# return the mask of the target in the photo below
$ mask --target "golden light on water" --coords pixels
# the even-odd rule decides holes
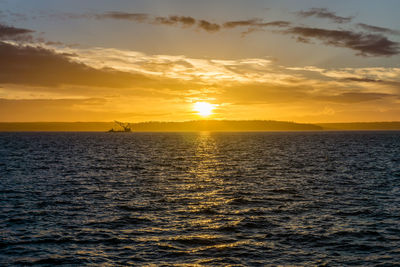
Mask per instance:
[[[196,102],[194,105],[193,110],[198,112],[198,115],[205,117],[209,116],[213,114],[213,110],[215,109],[216,105],[211,104],[207,102]]]

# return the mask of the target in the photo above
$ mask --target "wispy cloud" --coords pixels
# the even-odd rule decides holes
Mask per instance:
[[[400,35],[400,31],[387,28],[370,25],[362,23],[358,23],[357,26],[358,26],[365,30],[372,32],[384,33],[389,34],[396,35]]]
[[[147,14],[143,13],[136,13],[116,12],[105,12],[107,13],[99,14],[88,14],[80,16],[82,17],[94,17],[97,19],[108,19],[125,20],[139,22],[145,22],[151,17]],[[77,16],[72,14],[71,13],[70,17],[74,18]]]
[[[246,20],[229,21],[224,23],[223,26],[226,28],[246,27],[286,27],[290,26],[291,22],[285,21],[278,21],[266,22],[261,19],[257,18],[254,19]]]
[[[87,14],[82,17],[93,17],[100,20],[105,19],[125,20],[130,21],[141,23],[156,24],[162,25],[177,26],[194,26],[198,21],[192,17],[188,16],[180,16],[176,15],[166,16],[151,16],[150,14],[142,13],[131,13],[112,11],[114,12],[107,12],[100,14]]]
[[[339,16],[334,12],[332,12],[325,8],[312,8],[306,11],[300,11],[295,13],[299,15],[299,16],[304,17],[312,17],[323,18],[328,19],[336,23],[346,23],[351,22],[353,18],[351,17],[345,17]]]
[[[149,14],[143,13],[109,12],[99,14],[87,14],[82,16],[89,17],[93,17],[97,19],[107,19],[124,20],[155,25],[163,25],[179,27],[200,29],[210,33],[220,32],[223,29],[246,28],[248,29],[241,34],[243,36],[256,31],[262,31],[264,28],[275,27],[283,29],[273,33],[290,34],[296,37],[296,41],[304,43],[311,43],[311,39],[321,40],[324,45],[346,48],[357,51],[359,56],[392,56],[400,53],[399,44],[382,35],[384,33],[396,34],[397,31],[385,28],[359,23],[357,26],[374,33],[357,32],[352,30],[348,30],[338,29],[338,30],[308,27],[304,26],[300,27],[292,27],[293,22],[283,20],[271,21],[265,21],[260,18],[255,18],[244,20],[233,20],[220,23],[216,23],[203,19],[197,19],[190,16],[180,16],[176,15],[166,16],[153,16]],[[350,22],[352,17],[342,17],[324,8],[314,8],[307,11],[301,11],[296,13],[303,17],[309,17],[313,16],[321,18],[327,18],[335,22],[340,23]],[[73,18],[77,15],[71,15]]]
[[[219,24],[211,22],[207,20],[201,19],[196,19],[190,16],[181,16],[177,15],[163,16],[153,16],[149,14],[143,13],[135,13],[119,12],[113,11],[115,12],[108,12],[100,14],[86,14],[81,16],[86,17],[93,17],[100,20],[103,19],[111,19],[133,21],[139,23],[143,23],[157,25],[177,26],[186,27],[193,27],[204,30],[208,32],[214,32],[218,31],[222,28]]]
[[[177,25],[188,26],[192,26],[198,21],[192,17],[188,16],[178,16],[174,15],[176,16],[160,17],[162,16],[156,17],[155,17],[153,22],[156,23],[166,25]]]
[[[156,25],[177,26],[187,28],[192,27],[198,29],[204,30],[211,33],[219,31],[223,29],[228,29],[240,27],[256,28],[271,27],[288,27],[291,23],[287,21],[277,21],[265,22],[263,19],[257,18],[246,20],[240,20],[228,21],[220,24],[204,19],[199,19],[189,16],[172,15],[168,16],[155,16],[145,13],[131,13],[114,11],[112,12],[107,12],[100,14],[86,14],[82,15],[70,14],[66,17],[73,18],[95,18],[99,20],[108,19],[132,21],[135,22]]]

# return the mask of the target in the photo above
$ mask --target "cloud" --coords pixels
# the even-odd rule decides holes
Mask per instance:
[[[365,30],[372,32],[373,32],[385,33],[395,35],[400,35],[400,31],[395,30],[387,28],[370,25],[362,23],[358,23],[357,25]]]
[[[221,26],[219,24],[211,23],[205,20],[200,20],[198,24],[198,27],[209,32],[215,32],[220,30]]]
[[[246,27],[258,25],[262,22],[262,20],[258,18],[255,19],[245,20],[229,21],[224,23],[223,26],[226,28],[245,27]]]
[[[197,19],[190,16],[181,16],[177,15],[163,16],[154,16],[144,13],[133,13],[119,12],[113,11],[115,12],[107,12],[100,14],[87,14],[80,16],[72,14],[67,16],[71,18],[77,18],[82,17],[86,18],[107,19],[124,20],[155,25],[177,26],[186,27],[193,27],[204,30],[211,33],[220,31],[223,28],[227,29],[239,27],[255,27],[259,28],[266,27],[288,27],[291,23],[287,21],[279,21],[265,22],[261,19],[258,18],[247,20],[228,21],[222,24],[214,23],[204,19]]]
[[[1,103],[22,115],[24,105],[33,107],[24,110],[40,118],[50,119],[46,114],[58,114],[66,118],[77,117],[82,113],[91,114],[90,118],[102,120],[107,112],[113,117],[124,116],[133,110],[132,106],[143,105],[142,110],[149,112],[162,101],[173,103],[168,110],[162,104],[157,111],[161,114],[182,106],[182,102],[208,98],[217,103],[229,103],[255,106],[260,105],[279,105],[296,108],[307,108],[310,104],[333,103],[344,106],[365,102],[389,103],[395,99],[400,75],[399,70],[386,68],[363,70],[351,69],[328,70],[312,68],[287,68],[277,65],[274,61],[263,58],[253,58],[230,60],[202,59],[168,55],[148,55],[135,51],[101,48],[59,47],[52,49],[49,44],[23,45],[0,40],[0,85],[4,87],[0,89],[0,98],[8,98]],[[290,22],[281,21],[265,22],[260,19],[230,21],[223,24],[218,24],[183,16],[154,17],[144,14],[107,14],[114,19],[130,20],[141,23],[150,23],[172,26],[200,28],[209,32],[220,31],[225,28],[246,27],[250,28],[273,27],[289,27],[278,32],[282,34],[289,34],[305,40],[319,40],[329,45],[353,49],[364,55],[390,55],[398,53],[398,45],[379,34],[368,34],[349,31],[299,27],[290,27]],[[79,98],[92,99],[87,101],[62,99],[59,101],[16,101],[25,98],[46,98]],[[33,31],[9,27],[7,36],[28,35]],[[35,115],[34,111],[39,107],[44,108]],[[118,114],[112,110],[121,110],[125,113]]]
[[[195,27],[204,30],[208,32],[215,32],[221,29],[221,25],[202,19],[198,20],[190,16],[181,16],[177,15],[165,16],[153,16],[149,14],[143,13],[137,13],[115,12],[106,12],[102,14],[86,14],[81,17],[88,18],[93,17],[100,20],[103,19],[108,19],[125,20],[155,25],[179,26],[186,27]],[[77,15],[73,15],[71,18],[75,17]]]
[[[201,99],[208,99],[225,107],[229,107],[227,103],[249,105],[240,108],[244,115],[252,114],[246,109],[250,106],[265,117],[265,112],[279,114],[279,108],[291,110],[289,114],[304,114],[308,109],[311,115],[315,106],[322,107],[328,105],[338,111],[347,109],[349,115],[355,107],[365,107],[369,105],[374,109],[389,105],[398,106],[400,82],[400,69],[392,68],[377,68],[363,69],[347,68],[341,69],[293,68],[289,70],[269,59],[259,58],[227,60],[190,58],[184,56],[162,55],[148,55],[135,51],[102,48],[62,47],[51,48],[56,42],[27,45],[18,44],[10,41],[25,36],[30,36],[31,30],[1,25],[0,34],[0,67],[0,120],[24,120],[28,117],[33,120],[102,120],[109,120],[122,117],[143,118],[148,114],[152,118],[161,118],[170,119],[172,112],[185,114],[188,108],[182,104]],[[213,32],[242,27],[261,29],[265,27],[281,27],[277,33],[291,35],[305,42],[312,40],[332,46],[349,48],[364,56],[386,56],[399,54],[398,44],[389,40],[381,34],[370,34],[351,31],[300,27],[292,27],[289,21],[280,21],[265,22],[261,19],[233,20],[220,24],[185,16],[156,17],[146,14],[109,12],[96,19],[126,20],[141,23],[179,27],[191,27],[209,32]],[[231,111],[227,108],[225,114],[230,117]],[[190,118],[183,114],[182,119]],[[374,30],[379,33],[386,32]]]
[[[138,22],[146,22],[149,18],[150,17],[148,14],[142,13],[134,13],[116,12],[105,12],[107,13],[90,15],[85,15],[83,16],[89,17],[93,16],[94,17],[97,19],[107,19],[126,20]]]
[[[129,87],[141,82],[146,82],[150,80],[142,75],[113,70],[109,68],[97,69],[71,60],[70,55],[56,52],[56,51],[37,46],[19,45],[15,45],[3,42],[0,42],[0,74],[0,83],[5,84],[20,84],[40,86],[56,86],[64,84],[88,86],[109,87]]]
[[[245,20],[237,20],[227,21],[221,24],[215,23],[202,19],[196,19],[190,16],[180,16],[176,15],[168,16],[154,16],[144,13],[108,12],[100,14],[87,14],[82,16],[87,17],[93,17],[97,19],[108,19],[125,20],[155,25],[177,26],[185,28],[191,28],[200,29],[210,33],[220,32],[223,29],[231,29],[239,27],[247,27],[247,31],[242,33],[242,37],[252,32],[259,31],[266,27],[288,28],[281,31],[276,31],[275,33],[291,34],[296,35],[296,41],[303,43],[311,43],[311,38],[317,39],[330,46],[349,48],[358,52],[356,55],[367,56],[391,56],[396,55],[400,52],[398,43],[390,40],[379,33],[390,33],[394,34],[396,31],[384,28],[360,23],[358,26],[371,32],[379,32],[377,33],[369,33],[357,32],[349,30],[336,30],[306,27],[289,27],[293,24],[288,21],[274,21],[266,22],[260,18],[256,18]],[[313,16],[321,18],[327,18],[339,23],[351,22],[352,18],[338,16],[334,13],[322,8],[314,8],[307,11],[296,12],[303,17],[309,17]]]
[[[28,29],[18,28],[1,24],[0,25],[0,39],[7,39],[18,40],[23,39],[27,39],[31,38],[27,35],[34,32],[34,31]]]
[[[145,23],[155,25],[177,26],[186,27],[194,27],[198,29],[204,30],[211,33],[217,32],[224,28],[229,29],[239,27],[259,28],[268,27],[288,27],[291,23],[287,21],[279,21],[265,22],[259,18],[244,20],[228,21],[224,23],[220,24],[211,22],[207,20],[201,19],[196,19],[190,16],[180,16],[176,15],[166,16],[155,16],[155,17],[145,13],[136,13],[114,12],[108,12],[101,14],[83,15],[83,17],[93,17],[97,19],[108,19],[125,20],[132,21],[140,23]],[[77,16],[72,14],[71,18],[75,18]],[[249,29],[248,33],[254,31]]]
[[[91,66],[97,66],[103,68],[110,66],[114,69],[122,70],[164,79],[157,90],[167,92],[160,87],[169,88],[169,97],[186,97],[193,94],[193,98],[216,93],[212,97],[228,102],[246,101],[250,103],[252,98],[254,103],[277,101],[282,97],[282,101],[286,102],[298,99],[311,99],[310,89],[315,96],[322,95],[334,96],[342,92],[361,91],[385,93],[398,92],[400,76],[400,69],[392,68],[357,68],[325,69],[313,67],[295,68],[286,68],[278,65],[272,60],[257,58],[230,60],[204,59],[191,58],[183,56],[161,55],[148,55],[132,51],[112,49],[99,49],[73,49],[67,52],[79,54],[80,60]]]
[[[262,23],[258,26],[262,26],[262,27],[266,26],[283,27],[287,27],[291,25],[291,22],[285,21],[273,21],[271,22]]]
[[[378,85],[385,88],[390,89],[388,88],[393,88],[400,92],[400,81],[398,80],[388,80],[378,79],[366,77],[359,77],[361,78],[355,77],[348,77],[341,80],[347,82],[366,83],[371,83],[376,85],[373,86],[377,87]]]
[[[302,11],[296,12],[299,16],[304,17],[310,17],[325,18],[330,20],[336,23],[346,23],[351,22],[352,18],[353,17],[342,17],[335,14],[337,13],[332,12],[325,8],[313,8],[306,11]]]
[[[362,78],[348,77],[350,78],[345,78],[342,80],[347,81],[361,82],[374,83],[379,83],[384,81],[375,79],[367,78]]]
[[[193,18],[188,16],[178,16],[174,15],[176,16],[162,17],[156,17],[154,20],[155,23],[166,25],[177,25],[179,24],[185,26],[192,26],[196,23],[196,19]]]
[[[394,105],[398,94],[394,88],[380,81],[390,76],[393,82],[399,80],[399,69],[383,68],[357,69],[349,68],[333,70],[310,67],[289,69],[278,65],[274,61],[260,58],[226,60],[189,58],[184,56],[162,55],[148,55],[135,51],[100,48],[60,48],[56,51],[43,47],[24,46],[0,43],[0,56],[13,64],[0,63],[0,83],[4,88],[0,89],[0,109],[5,110],[12,115],[4,115],[0,120],[26,120],[27,114],[31,120],[106,120],[130,118],[135,120],[160,119],[170,120],[171,110],[177,110],[183,120],[192,119],[191,113],[185,113],[188,109],[188,101],[207,99],[214,103],[221,103],[225,110],[221,109],[220,114],[229,116],[232,107],[245,117],[252,108],[262,119],[267,109],[270,114],[288,114],[294,116],[308,112],[315,115],[316,109],[322,109],[327,105],[338,111],[369,105],[374,109],[383,105]],[[328,80],[324,79],[324,75],[333,76]],[[309,71],[316,74],[310,76]]]
[[[245,20],[230,21],[223,23],[223,27],[226,28],[247,27],[253,28],[274,27],[286,27],[290,26],[291,23],[287,21],[280,21],[264,22],[262,19],[256,18],[255,19]]]
[[[141,73],[148,76],[164,77],[170,79],[176,79],[180,81],[196,81],[202,84],[239,81],[263,81],[271,78],[271,74],[267,71],[273,66],[271,60],[263,58],[251,58],[236,60],[224,60],[191,58],[183,56],[161,55],[149,55],[135,51],[101,48],[90,49],[64,49],[63,51],[70,53],[77,54],[80,61],[90,66],[105,68],[111,66],[115,69],[132,72]],[[278,81],[280,80],[282,75],[275,73],[273,78]]]
[[[296,35],[306,39],[311,38],[317,39],[330,46],[343,47],[358,51],[357,55],[366,56],[392,56],[400,53],[399,47],[399,43],[394,42],[379,34],[368,34],[344,30],[331,30],[318,28],[298,27],[293,27],[283,32],[283,33]]]
[[[313,74],[306,74],[306,76],[326,83],[333,83],[335,87],[339,87],[348,88],[345,90],[359,90],[378,91],[387,93],[400,92],[400,68],[386,68],[382,67],[366,68],[349,68],[327,69],[319,68],[312,66],[307,66],[300,68],[285,68],[288,70],[292,70],[296,72],[313,72]]]

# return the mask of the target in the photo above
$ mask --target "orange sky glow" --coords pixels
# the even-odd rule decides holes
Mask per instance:
[[[218,1],[208,8],[199,4],[176,5],[172,0],[168,8],[158,0],[152,4],[116,2],[113,8],[106,3],[102,4],[95,10],[87,3],[72,2],[69,6],[53,4],[49,1],[41,0],[35,5],[25,5],[20,1],[1,1],[0,43],[0,122],[72,121],[180,121],[204,119],[248,120],[252,119],[309,122],[396,121],[400,119],[400,45],[399,21],[396,14],[389,10],[399,6],[394,2],[378,6],[372,1],[367,2],[368,9],[356,4],[363,1],[355,1],[345,7],[332,1],[321,1],[319,6],[310,6],[307,1],[255,1],[245,7],[236,1],[222,14],[207,11],[228,6],[228,1]],[[374,9],[378,15],[374,17],[369,9]]]

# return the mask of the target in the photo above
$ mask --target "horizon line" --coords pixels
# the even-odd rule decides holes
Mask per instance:
[[[252,121],[265,122],[284,122],[300,124],[340,124],[363,123],[400,123],[400,120],[384,121],[355,121],[345,122],[341,121],[333,122],[300,122],[289,120],[283,120],[261,119],[200,119],[196,120],[174,121],[159,121],[155,120],[134,122],[128,121],[122,121],[130,124],[147,123],[181,123],[190,122],[213,121],[220,121],[239,122],[237,121],[244,122]],[[9,123],[115,123],[115,120],[111,121],[0,121],[0,124]]]

